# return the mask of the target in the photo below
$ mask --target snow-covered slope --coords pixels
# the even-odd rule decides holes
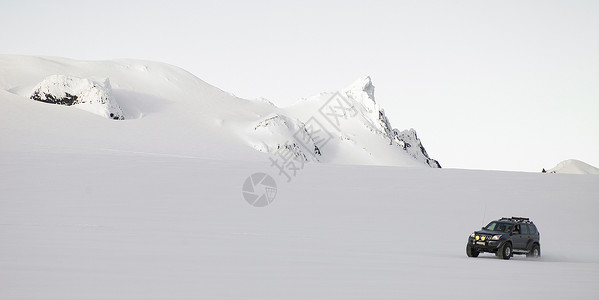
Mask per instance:
[[[428,166],[439,167],[437,162],[429,158],[416,134],[404,134],[392,128],[382,109],[374,100],[374,87],[367,76],[348,88],[334,93],[324,93],[299,102],[291,107],[279,108],[265,100],[244,100],[215,88],[180,68],[160,63],[129,60],[101,61],[79,61],[61,58],[48,58],[1,55],[0,60],[0,110],[2,142],[4,147],[14,147],[18,144],[71,147],[87,146],[118,151],[160,153],[184,156],[265,160],[269,157],[280,155],[281,150],[287,150],[305,161],[346,164],[390,165],[416,167]],[[26,101],[29,97],[46,102],[74,102],[75,106],[109,118],[127,119],[123,122],[109,122],[70,108],[38,102]],[[83,133],[74,137],[62,133],[72,130],[75,123]],[[40,123],[36,130],[28,130],[32,123]]]
[[[184,70],[167,64],[129,60],[103,61],[79,61],[67,59],[1,55],[0,63],[0,147],[4,149],[19,149],[28,148],[33,150],[51,147],[101,149],[124,152],[137,152],[225,159],[266,159],[261,154],[250,147],[237,136],[238,129],[270,113],[273,107],[261,101],[249,101],[237,98],[206,83]],[[109,120],[72,107],[32,101],[28,98],[36,86],[46,78],[53,75],[61,75],[99,82],[109,78],[113,97],[118,103],[125,117],[122,121]]]
[[[547,170],[548,173],[554,173],[575,174],[599,174],[599,169],[581,161],[573,159],[569,159],[561,162],[558,165],[551,169]]]
[[[599,244],[594,237],[598,223],[599,177],[433,169],[435,163],[427,156],[415,132],[395,130],[375,100],[373,84],[367,76],[346,89],[301,100],[291,107],[279,108],[264,100],[249,101],[234,97],[171,65],[130,60],[86,62],[65,59],[0,56],[0,299],[462,299],[466,298],[505,299],[502,289],[524,299],[599,299]],[[505,262],[485,253],[475,260],[465,256],[465,242],[472,231],[494,218],[514,215],[531,217],[541,232],[542,258],[534,260],[519,256]],[[112,95],[124,112],[125,120],[113,121],[69,106],[49,104],[28,99],[33,89],[47,77],[58,74],[98,82],[110,79]],[[307,163],[287,182],[271,161],[289,154],[297,162],[318,161],[326,163]],[[253,207],[244,196],[261,188],[272,196],[265,207]],[[272,176],[268,190],[245,182],[261,172]],[[384,164],[401,166],[369,166],[349,164]]]
[[[477,294],[486,299],[506,299],[506,294],[494,291],[505,288],[520,299],[599,299],[599,242],[593,237],[599,225],[596,213],[599,209],[599,176],[575,176],[526,173],[318,164],[309,164],[288,184],[271,173],[279,184],[274,202],[260,209],[249,205],[242,196],[242,184],[251,173],[270,171],[269,162],[203,159],[80,149],[66,153],[58,152],[32,153],[27,151],[0,154],[0,299],[447,299],[465,299]],[[493,219],[513,215],[531,217],[541,232],[542,257],[537,260],[518,255],[507,262],[487,253],[475,259],[466,257],[465,244],[470,233]]]

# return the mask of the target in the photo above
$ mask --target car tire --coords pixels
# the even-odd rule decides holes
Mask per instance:
[[[468,257],[478,257],[478,256],[480,252],[471,247],[469,244],[467,244],[466,249],[466,253]]]
[[[500,258],[507,260],[511,257],[513,253],[511,252],[513,251],[512,246],[510,242],[506,242],[498,249],[497,256]]]
[[[540,247],[538,244],[534,243],[531,248],[529,252],[529,253],[526,254],[527,257],[537,258],[540,257],[541,253],[540,251]]]

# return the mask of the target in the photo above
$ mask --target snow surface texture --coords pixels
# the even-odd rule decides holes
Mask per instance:
[[[429,158],[416,134],[400,135],[390,124],[382,109],[374,100],[374,88],[369,77],[364,77],[343,91],[324,93],[298,102],[290,107],[278,108],[266,99],[250,100],[241,99],[215,88],[182,69],[161,63],[127,60],[89,62],[65,59],[0,55],[0,91],[2,99],[4,122],[19,129],[4,127],[11,132],[2,133],[6,143],[10,144],[10,136],[26,129],[29,122],[52,123],[38,131],[18,136],[20,142],[38,143],[40,139],[52,139],[52,143],[80,148],[82,144],[122,151],[133,151],[222,158],[242,156],[265,160],[287,150],[306,161],[343,164],[388,165],[419,167],[427,166],[440,167],[437,162]],[[47,108],[40,103],[25,103],[22,97],[30,98],[33,89],[37,98],[48,100],[47,94],[64,102],[71,101],[68,95],[75,96],[80,103],[73,105],[108,117],[112,114],[125,117],[126,121],[108,125],[61,106]],[[70,130],[73,124],[85,124],[86,134],[74,139],[55,134],[55,130]],[[123,131],[136,139],[124,138]],[[111,83],[99,84],[109,77]],[[53,117],[39,117],[38,114],[48,114]],[[256,150],[260,153],[248,153]]]
[[[507,290],[519,299],[599,299],[599,242],[594,236],[599,225],[596,214],[599,209],[599,176],[574,175],[418,168],[309,164],[289,185],[277,177],[278,191],[274,203],[262,208],[251,207],[242,197],[241,186],[251,173],[270,170],[269,162],[168,157],[163,155],[52,147],[0,154],[0,299],[464,299],[483,294],[485,299],[505,299],[506,293],[489,292],[495,289]],[[520,255],[505,261],[484,253],[477,258],[466,258],[465,247],[469,235],[493,219],[511,215],[531,217],[541,232],[542,258],[533,260]]]
[[[29,99],[50,103],[70,106],[71,105],[107,118],[118,120],[124,120],[123,112],[116,102],[112,99],[110,82],[107,78],[103,84],[86,79],[79,78],[60,75],[52,75],[43,80],[34,90]]]
[[[573,159],[569,159],[561,162],[555,167],[551,169],[547,170],[547,173],[553,173],[574,174],[592,174],[599,175],[599,169],[583,162],[578,160]]]
[[[0,56],[0,299],[462,299],[467,298],[504,299],[514,294],[523,299],[599,299],[599,242],[594,236],[599,225],[599,176],[455,170],[427,168],[424,161],[415,159],[406,149],[418,147],[415,136],[403,137],[383,120],[367,77],[339,93],[326,93],[298,101],[293,107],[278,109],[265,100],[245,101],[215,88],[180,69],[166,64],[132,61],[84,62],[64,59]],[[64,105],[49,105],[27,100],[35,85],[54,73],[98,81],[110,77],[113,93],[127,119],[114,123]],[[513,215],[530,217],[540,229],[542,258],[532,260],[519,255],[506,262],[486,253],[477,258],[466,258],[465,247],[469,234],[494,218]],[[242,186],[249,175],[259,172],[269,173],[277,183],[276,199],[266,207],[254,208],[243,199]],[[289,152],[309,160],[343,164],[308,163],[289,183],[280,175],[263,152],[255,151],[254,144],[275,153],[276,145],[290,145]],[[302,124],[319,125],[332,136],[318,154],[307,149],[321,142],[315,133],[294,135]],[[351,165],[347,164],[386,164],[394,166]],[[286,143],[290,135],[299,143]],[[495,291],[509,289],[509,295]],[[331,98],[335,106],[325,105]]]

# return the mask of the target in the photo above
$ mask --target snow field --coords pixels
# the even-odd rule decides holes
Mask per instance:
[[[499,291],[508,288],[519,297],[533,299],[596,299],[599,294],[599,258],[595,250],[599,245],[592,237],[599,224],[596,216],[599,185],[596,176],[529,174],[525,173],[309,164],[290,184],[275,174],[268,161],[217,160],[97,151],[66,154],[54,151],[22,153],[3,153],[0,163],[2,172],[0,211],[0,299],[104,299],[108,298],[151,299],[177,298],[264,299],[292,298],[341,299],[368,298],[451,299],[480,295],[493,299],[505,298]],[[517,256],[506,262],[486,253],[475,259],[465,257],[467,235],[482,225],[483,213],[484,223],[502,216],[529,216],[541,231],[542,258],[538,260]],[[248,175],[259,171],[269,172],[277,180],[278,192],[275,202],[264,208],[251,207],[241,196],[241,186]]]

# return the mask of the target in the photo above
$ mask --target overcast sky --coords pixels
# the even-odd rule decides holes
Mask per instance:
[[[165,62],[184,68],[209,83],[247,99],[265,97],[280,106],[288,105],[300,98],[343,88],[361,76],[370,75],[376,87],[376,100],[385,110],[393,126],[400,129],[415,128],[431,156],[439,161],[443,167],[527,171],[540,171],[542,167],[551,168],[564,159],[575,158],[599,167],[599,1],[522,1],[295,1],[49,1],[3,0],[0,11],[0,27],[2,31],[0,53],[56,56],[98,60],[121,58],[134,58]]]

